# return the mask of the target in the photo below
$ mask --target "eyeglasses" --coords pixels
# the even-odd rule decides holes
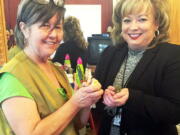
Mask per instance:
[[[64,1],[66,0],[53,0],[54,4],[59,7],[63,7],[64,5]],[[40,4],[49,4],[51,0],[32,0]]]

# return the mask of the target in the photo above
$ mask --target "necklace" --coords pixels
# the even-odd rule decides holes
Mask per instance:
[[[127,64],[128,58],[128,54],[125,58],[124,62],[124,66],[122,75],[122,79],[121,88],[124,88],[126,85],[127,80],[125,83],[125,76]]]

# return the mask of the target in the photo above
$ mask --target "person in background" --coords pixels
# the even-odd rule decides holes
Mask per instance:
[[[22,51],[20,52],[0,70],[0,134],[3,135],[66,135],[77,135],[76,129],[80,128],[85,125],[89,117],[90,107],[93,104],[100,98],[103,93],[101,86],[97,81],[89,84],[85,83],[82,87],[74,91],[70,85],[64,72],[57,66],[52,63],[49,58],[58,47],[63,35],[63,26],[65,9],[63,5],[64,1],[60,0],[51,0],[47,1],[43,0],[22,0],[18,7],[17,22],[15,30],[17,45],[21,47]]]
[[[14,35],[14,34],[13,30],[8,28],[8,25],[7,27],[7,31],[6,36],[7,34],[7,41],[8,51],[7,58],[8,56],[8,61],[12,59],[17,53],[21,51],[20,47],[17,46],[15,42]]]
[[[54,62],[58,62],[62,64],[64,64],[65,55],[68,54],[69,54],[71,62],[71,66],[74,72],[75,72],[78,57],[81,57],[83,62],[84,69],[86,68],[87,60],[87,45],[88,45],[83,35],[83,33],[81,29],[79,20],[76,17],[70,16],[66,18],[65,18],[63,26],[63,30],[64,34],[63,39],[64,43],[60,44],[59,48],[58,48],[52,61]]]
[[[8,44],[8,43],[10,39],[11,33],[10,35],[10,30],[8,28],[6,31],[7,42],[8,48],[10,48]]]
[[[113,21],[114,26],[112,36],[114,46],[108,47],[103,53],[96,69],[95,77],[102,84],[102,88],[105,89],[102,101],[97,103],[96,115],[102,116],[99,131],[99,135],[177,135],[176,124],[180,123],[180,47],[174,44],[168,43],[168,33],[169,23],[168,6],[166,0],[119,0],[114,10]]]
[[[13,30],[11,29],[7,26],[6,34],[7,40],[7,44],[8,50],[13,47],[15,47],[13,46],[17,43],[15,43]]]

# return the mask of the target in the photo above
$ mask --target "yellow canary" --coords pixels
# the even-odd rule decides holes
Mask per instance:
[[[101,87],[101,85],[97,79],[93,78],[92,79],[91,84],[92,86],[97,88],[100,89]]]

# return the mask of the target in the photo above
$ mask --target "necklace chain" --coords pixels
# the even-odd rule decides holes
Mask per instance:
[[[122,81],[121,88],[124,88],[126,84],[127,80],[125,83],[125,77],[127,64],[128,58],[128,54],[125,58],[124,63],[124,67],[122,77]]]

